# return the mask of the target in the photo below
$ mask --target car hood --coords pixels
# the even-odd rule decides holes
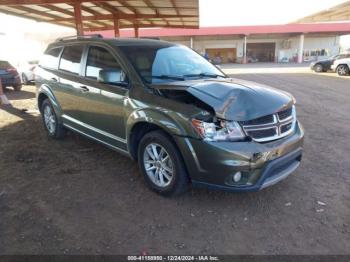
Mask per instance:
[[[341,58],[343,59],[339,59],[335,60],[335,63],[339,64],[340,63],[349,63],[350,62],[350,58]]]
[[[313,62],[316,63],[330,63],[334,62],[335,59],[322,59],[324,60],[320,60]]]
[[[214,110],[217,117],[228,120],[243,121],[254,119],[263,116],[274,113],[289,107],[294,103],[294,98],[288,93],[263,85],[253,82],[231,78],[231,79],[218,80],[214,79],[203,79],[191,81],[182,81],[163,84],[153,84],[152,87],[158,89],[181,90],[186,91],[209,106]]]

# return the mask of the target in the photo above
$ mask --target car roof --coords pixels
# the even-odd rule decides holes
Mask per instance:
[[[48,46],[50,47],[61,46],[77,43],[96,43],[100,42],[103,43],[107,43],[114,46],[162,46],[166,47],[173,46],[177,46],[178,44],[173,43],[165,41],[152,39],[138,38],[108,38],[96,37],[86,38],[82,37],[78,37],[74,39],[66,39],[68,40],[63,39],[59,39]]]

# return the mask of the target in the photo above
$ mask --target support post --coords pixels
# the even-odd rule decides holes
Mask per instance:
[[[298,63],[302,63],[303,62],[303,58],[304,42],[304,34],[302,34],[301,33],[299,42],[298,57]]]
[[[114,19],[114,34],[116,38],[119,37],[120,37],[119,24],[119,20],[116,16]]]
[[[78,37],[79,36],[83,36],[84,34],[83,28],[82,15],[81,4],[82,3],[78,2],[74,4],[74,14],[76,29]]]
[[[193,37],[191,35],[190,40],[190,48],[193,49],[194,47]]]
[[[139,28],[136,24],[134,27],[135,34],[135,38],[139,38]]]
[[[1,77],[0,80],[0,106],[1,104],[4,105],[11,105],[10,101],[7,98],[3,91],[2,83],[1,82]]]
[[[247,62],[247,35],[244,35],[243,51],[243,64],[246,64]]]

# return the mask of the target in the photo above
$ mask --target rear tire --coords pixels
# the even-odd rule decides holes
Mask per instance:
[[[20,91],[22,88],[22,84],[18,84],[14,86],[13,87],[15,91]]]
[[[147,133],[140,141],[138,149],[138,164],[146,182],[152,190],[164,196],[172,196],[179,195],[187,191],[189,183],[189,179],[182,156],[177,147],[168,135],[162,131],[157,130]]]
[[[350,71],[348,66],[346,65],[339,65],[336,70],[337,74],[340,76],[344,76],[349,75],[349,73]]]
[[[42,104],[41,109],[41,113],[44,126],[48,136],[56,139],[60,139],[64,137],[65,133],[65,130],[62,124],[58,122],[58,119],[53,107],[49,100],[50,99],[45,99]]]
[[[316,64],[314,67],[315,72],[320,73],[324,71],[323,66],[320,64]]]

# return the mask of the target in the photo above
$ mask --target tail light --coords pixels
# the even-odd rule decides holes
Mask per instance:
[[[5,70],[8,72],[14,74],[18,74],[17,70],[14,68],[9,68]]]

